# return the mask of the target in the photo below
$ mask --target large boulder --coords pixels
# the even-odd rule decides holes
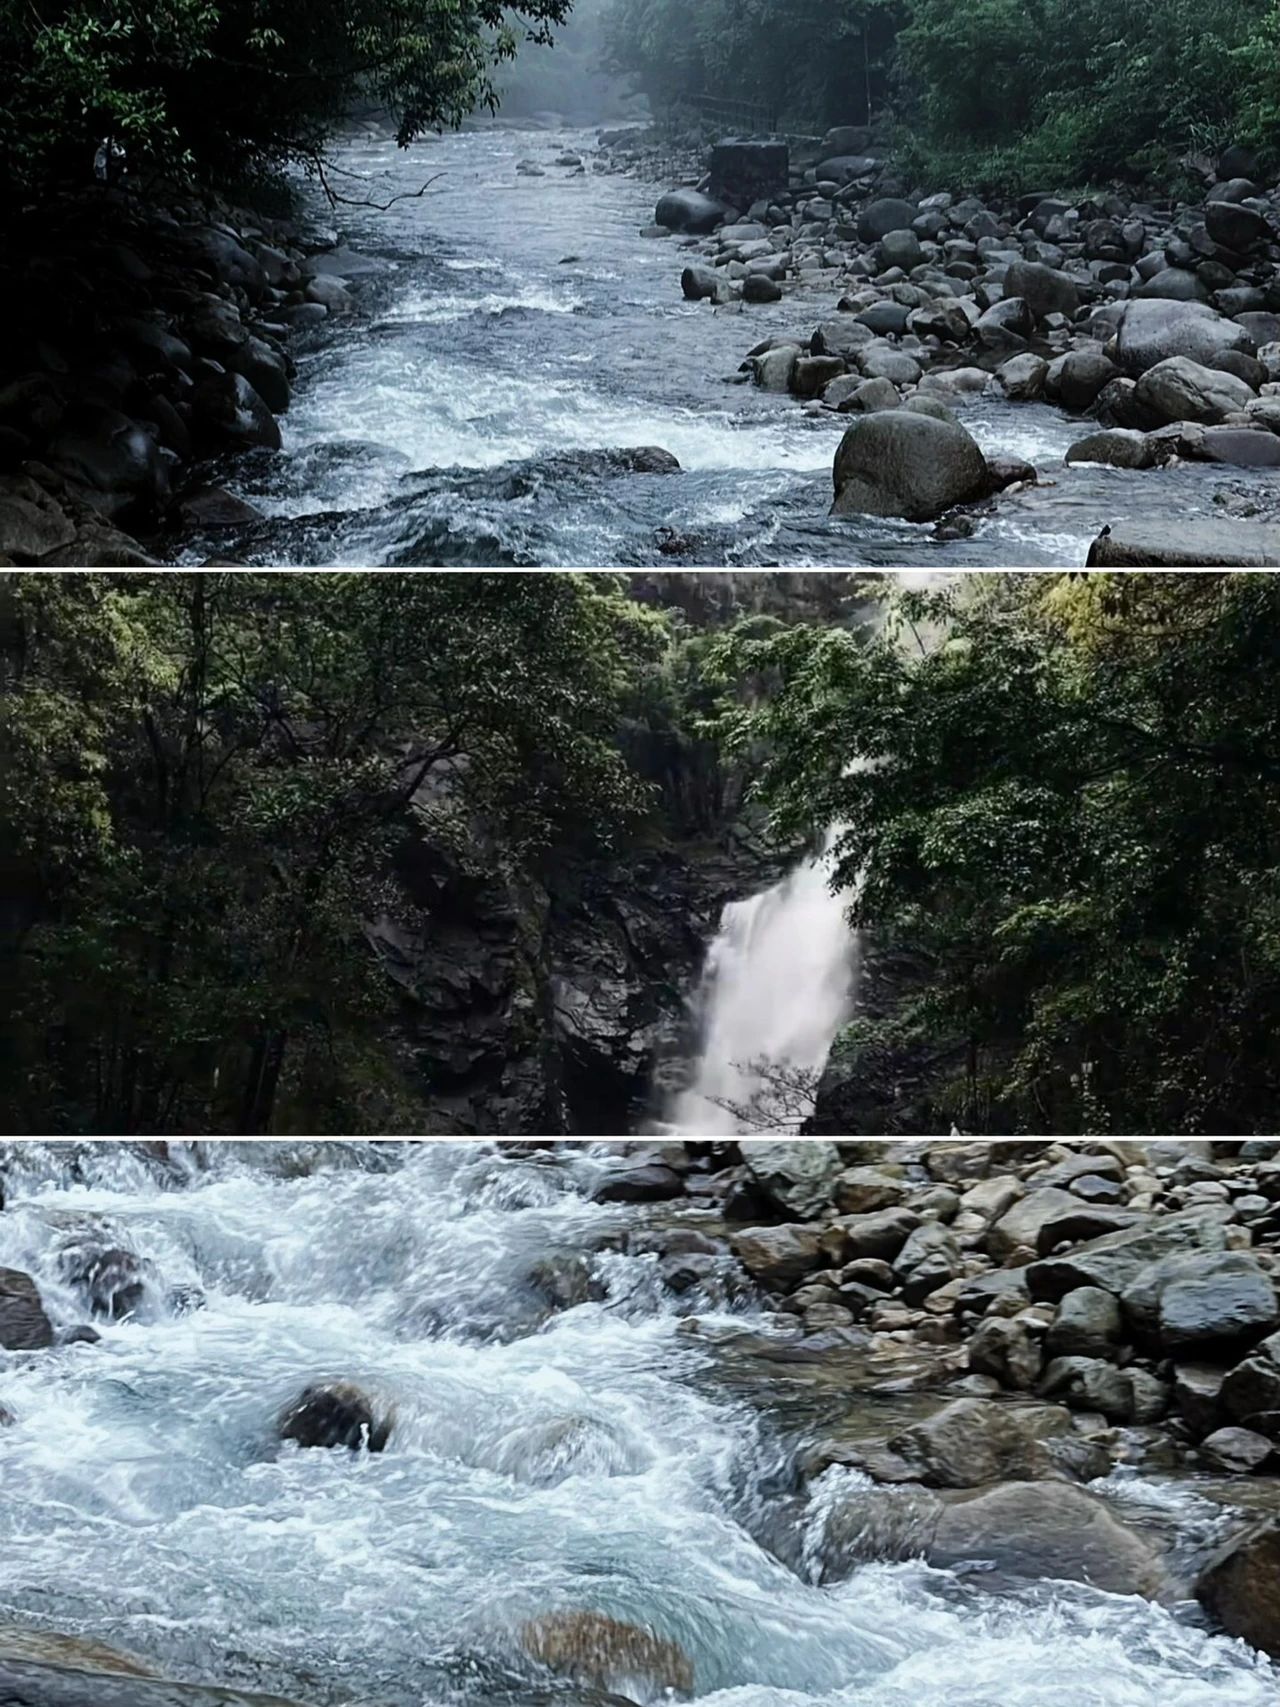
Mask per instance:
[[[1082,1208],[1081,1200],[1071,1192],[1050,1186],[1031,1191],[1012,1205],[990,1230],[987,1240],[987,1248],[993,1259],[1002,1260],[1021,1247],[1039,1252],[1042,1234],[1046,1226],[1065,1214],[1074,1215]]]
[[[1140,523],[1121,524],[1096,538],[1090,545],[1086,568],[1273,568],[1280,567],[1280,526],[1264,522],[1243,521],[1230,517],[1196,520],[1180,515],[1175,519],[1148,518]]]
[[[593,1201],[604,1203],[615,1202],[645,1202],[666,1201],[682,1195],[685,1189],[682,1175],[661,1161],[640,1161],[613,1169],[605,1174],[592,1191]]]
[[[1222,1251],[1227,1245],[1226,1227],[1233,1217],[1230,1208],[1214,1205],[1159,1218],[1145,1225],[1119,1231],[1089,1241],[1063,1253],[1030,1264],[1025,1273],[1032,1299],[1056,1303],[1077,1287],[1096,1286],[1118,1297],[1145,1266],[1164,1257],[1193,1249]]]
[[[834,1183],[843,1166],[837,1145],[829,1141],[744,1140],[740,1145],[742,1159],[767,1196],[783,1210],[800,1219],[814,1217],[831,1206]]]
[[[1235,375],[1205,366],[1187,357],[1176,356],[1168,358],[1149,369],[1138,379],[1135,397],[1140,407],[1162,425],[1187,420],[1213,425],[1235,411],[1242,410],[1255,395],[1251,387]]]
[[[728,211],[722,203],[696,190],[684,188],[668,192],[659,199],[655,211],[655,223],[672,230],[699,233],[709,233],[724,219]]]
[[[1106,1358],[1114,1355],[1123,1338],[1123,1322],[1120,1307],[1114,1296],[1098,1287],[1085,1286],[1067,1293],[1060,1303],[1046,1337],[1046,1349],[1052,1357],[1080,1356],[1090,1358]]]
[[[1128,1529],[1099,1497],[1068,1483],[1048,1481],[1016,1481],[947,1501],[925,1553],[930,1563],[943,1568],[965,1561],[982,1561],[1004,1576],[1037,1581],[1047,1578],[1085,1583],[1108,1593],[1154,1597],[1162,1586],[1164,1571],[1158,1555],[1147,1542]]]
[[[880,198],[869,203],[859,213],[857,221],[857,235],[863,243],[877,243],[894,231],[909,229],[919,210],[917,204],[898,198]]]
[[[1213,242],[1238,253],[1245,253],[1270,239],[1271,233],[1267,220],[1253,209],[1230,201],[1215,199],[1206,203],[1204,209],[1204,222],[1209,235]]]
[[[1275,1288],[1269,1276],[1250,1252],[1196,1252],[1165,1258],[1140,1272],[1122,1293],[1125,1314],[1138,1331],[1157,1339],[1164,1350],[1185,1354],[1228,1349],[1257,1341],[1275,1327],[1280,1317]]]
[[[282,443],[280,429],[273,413],[248,379],[238,373],[206,374],[197,384],[193,400],[199,436],[210,449],[226,445],[239,449],[258,446],[279,451]]]
[[[54,1335],[51,1324],[44,1310],[36,1284],[28,1274],[14,1269],[0,1268],[0,1346],[7,1350],[43,1349],[53,1344]]]
[[[1280,1523],[1271,1520],[1254,1526],[1228,1544],[1207,1566],[1196,1585],[1196,1596],[1227,1633],[1240,1638],[1273,1657],[1280,1660]]]
[[[1100,349],[1080,349],[1068,352],[1050,364],[1046,377],[1046,395],[1068,411],[1082,413],[1091,406],[1105,385],[1117,376],[1117,368]]]
[[[1233,1420],[1274,1440],[1280,1440],[1280,1333],[1272,1336],[1223,1377],[1219,1390],[1221,1407]]]
[[[308,1386],[282,1414],[277,1425],[280,1438],[303,1447],[329,1448],[344,1447],[354,1451],[364,1447],[371,1452],[383,1451],[391,1431],[392,1417],[376,1415],[371,1400],[361,1389],[350,1383],[336,1382]]]
[[[861,514],[899,517],[916,523],[934,520],[951,507],[981,498],[989,488],[987,463],[978,445],[962,426],[903,411],[881,411],[859,418],[846,432],[836,452],[834,467],[835,500],[832,513],[838,516]]]
[[[691,301],[707,300],[717,303],[727,302],[731,296],[727,279],[713,268],[705,265],[691,265],[684,268],[681,275],[681,287],[684,298]]]
[[[1231,350],[1252,353],[1253,345],[1246,328],[1221,316],[1205,303],[1162,301],[1132,301],[1126,306],[1117,335],[1116,347],[1119,363],[1125,372],[1135,378],[1171,357],[1182,357],[1212,367]]]

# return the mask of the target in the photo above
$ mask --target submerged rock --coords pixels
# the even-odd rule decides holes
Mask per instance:
[[[574,1610],[547,1614],[523,1624],[520,1641],[528,1655],[540,1664],[582,1686],[606,1690],[643,1702],[668,1691],[687,1697],[695,1686],[693,1662],[675,1642],[665,1639],[649,1629],[594,1612]]]
[[[393,1416],[376,1417],[371,1400],[361,1389],[350,1383],[308,1386],[300,1396],[281,1416],[278,1431],[281,1439],[294,1442],[303,1447],[366,1449],[372,1452],[384,1450],[391,1432]]]
[[[9,1350],[25,1350],[46,1348],[53,1344],[54,1336],[50,1321],[44,1310],[36,1284],[28,1274],[12,1269],[0,1268],[0,1347]]]
[[[1255,1527],[1229,1544],[1206,1568],[1196,1586],[1197,1598],[1226,1631],[1280,1660],[1280,1523],[1273,1521]]]

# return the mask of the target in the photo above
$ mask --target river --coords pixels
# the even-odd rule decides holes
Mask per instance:
[[[475,129],[397,150],[390,140],[351,142],[339,151],[341,193],[394,205],[330,209],[312,189],[317,219],[336,221],[350,247],[387,267],[361,284],[359,313],[331,319],[297,341],[299,369],[281,455],[254,452],[217,471],[232,490],[255,503],[267,518],[235,533],[181,539],[178,560],[195,565],[212,556],[265,566],[782,566],[1079,567],[1101,526],[1166,514],[1174,487],[1180,517],[1212,514],[1224,471],[1201,464],[1147,474],[1063,466],[1064,451],[1084,430],[1052,407],[976,400],[959,411],[986,450],[1035,462],[1045,484],[998,500],[969,539],[938,541],[931,528],[870,518],[830,521],[832,459],[844,422],[736,382],[747,350],[772,333],[809,333],[835,308],[831,286],[799,292],[774,305],[719,310],[681,299],[677,241],[641,237],[663,185],[593,170],[594,132]],[[609,473],[564,460],[563,452],[657,445],[680,459],[679,474]],[[587,162],[584,173],[555,163],[568,151]]]
[[[532,1329],[526,1278],[533,1263],[618,1244],[643,1211],[589,1200],[605,1159],[591,1146],[536,1158],[481,1145],[172,1145],[165,1160],[132,1146],[38,1144],[8,1147],[0,1262],[34,1273],[57,1326],[84,1320],[57,1253],[75,1238],[108,1237],[147,1261],[145,1296],[128,1320],[99,1322],[100,1344],[0,1356],[0,1397],[17,1419],[1,1435],[0,1617],[113,1642],[175,1675],[276,1691],[304,1702],[412,1707],[586,1700],[540,1678],[513,1638],[523,1620],[579,1607],[650,1626],[689,1655],[701,1707],[1273,1707],[1278,1674],[1241,1644],[1209,1636],[1184,1609],[1041,1582],[999,1595],[922,1564],[869,1564],[824,1588],[759,1544],[759,1512],[778,1482],[780,1456],[763,1411],[709,1375],[704,1336],[755,1317],[710,1309],[693,1337],[655,1283],[655,1257],[603,1250],[591,1258],[599,1293]],[[303,1384],[332,1375],[357,1382],[396,1411],[391,1444],[379,1455],[281,1447],[272,1420]]]

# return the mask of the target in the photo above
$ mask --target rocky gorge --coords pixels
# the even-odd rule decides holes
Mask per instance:
[[[8,1144],[2,1155],[0,1377],[7,1487],[0,1679],[21,1707],[176,1707],[263,1701],[400,1703],[436,1687],[461,1700],[698,1699],[732,1689],[866,1704],[1075,1700],[1260,1704],[1274,1697],[1277,1625],[1277,1146],[1274,1142],[738,1142],[730,1143],[512,1144]],[[64,1570],[70,1546],[90,1576],[110,1557],[110,1594]]]

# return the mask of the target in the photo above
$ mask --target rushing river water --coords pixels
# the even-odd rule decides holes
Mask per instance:
[[[0,1263],[34,1272],[59,1326],[84,1320],[84,1302],[68,1290],[57,1251],[88,1232],[133,1249],[150,1264],[145,1298],[132,1319],[100,1324],[102,1343],[0,1357],[0,1398],[17,1419],[1,1434],[0,1617],[89,1635],[132,1650],[174,1674],[275,1690],[304,1702],[403,1707],[586,1698],[565,1693],[522,1656],[515,1634],[525,1619],[580,1608],[651,1626],[691,1657],[697,1701],[738,1707],[1274,1707],[1277,1673],[1255,1655],[1149,1603],[1046,1584],[995,1597],[919,1565],[866,1565],[841,1584],[820,1588],[757,1544],[750,1521],[776,1468],[757,1410],[707,1376],[706,1357],[657,1290],[653,1256],[595,1255],[599,1295],[534,1326],[526,1277],[535,1262],[613,1242],[642,1212],[588,1201],[604,1160],[589,1149],[536,1160],[465,1145],[329,1147],[299,1162],[300,1146],[173,1146],[168,1164],[121,1147],[40,1145],[6,1155],[8,1206],[0,1216]],[[356,1381],[396,1412],[391,1445],[379,1456],[281,1446],[272,1419],[305,1383],[332,1376]]]
[[[341,153],[343,194],[385,202],[439,174],[424,196],[398,201],[385,212],[342,206],[337,217],[352,248],[389,266],[361,285],[358,315],[331,319],[298,342],[299,372],[282,455],[254,453],[222,471],[229,485],[269,518],[240,532],[180,541],[183,562],[228,556],[254,565],[372,566],[894,566],[1083,566],[1088,543],[1105,524],[1146,516],[1209,514],[1224,472],[1203,466],[1144,473],[1064,468],[1063,454],[1083,429],[1052,408],[978,401],[961,409],[985,450],[1033,461],[1048,484],[1001,499],[968,540],[938,542],[930,528],[868,518],[830,521],[831,467],[843,420],[808,416],[794,401],[733,382],[747,350],[771,333],[809,333],[836,305],[831,284],[768,306],[719,310],[681,299],[679,240],[642,238],[661,186],[590,170],[594,133],[476,130],[397,150],[389,140],[348,145]],[[656,445],[679,457],[679,474],[601,473],[561,453]],[[586,173],[555,164],[565,151],[583,155]],[[680,535],[681,554],[663,555],[664,529]],[[542,177],[520,173],[522,160],[540,167]]]

